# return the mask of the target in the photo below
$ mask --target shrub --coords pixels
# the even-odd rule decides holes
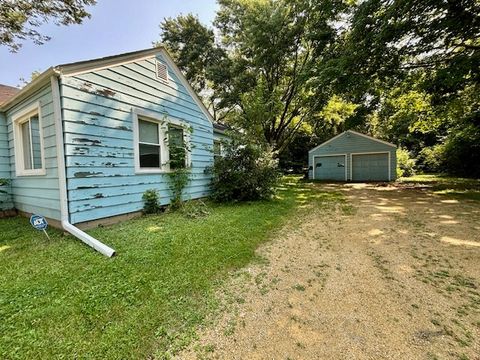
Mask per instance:
[[[1,178],[0,179],[0,203],[1,205],[4,201],[3,196],[1,196],[1,194],[8,194],[8,191],[4,189],[4,188],[10,184],[10,180],[9,179]]]
[[[442,164],[444,161],[444,146],[440,144],[428,147],[424,147],[418,154],[417,166],[421,171],[426,172],[438,172],[442,171]]]
[[[460,128],[456,128],[443,138],[443,142],[434,146],[423,148],[418,155],[419,168],[426,172],[441,172],[456,176],[478,178],[480,178],[480,168],[478,165],[480,162],[480,127],[472,124],[468,124]]]
[[[142,196],[142,200],[144,201],[144,205],[143,209],[144,213],[149,214],[159,213],[160,209],[161,209],[159,201],[158,191],[154,189],[149,189],[144,192]]]
[[[453,175],[467,177],[480,178],[480,126],[473,124],[466,124],[461,128],[457,128],[448,135],[443,146],[442,169],[448,173]]]
[[[182,203],[182,197],[183,191],[190,181],[190,168],[186,165],[187,155],[191,150],[187,142],[184,137],[185,136],[184,132],[187,131],[192,132],[191,128],[187,129],[187,128],[182,129],[174,127],[170,127],[168,131],[169,141],[169,146],[170,160],[169,158],[170,171],[167,175],[170,189],[172,193],[172,196],[170,205],[172,209],[176,210],[180,208]]]
[[[1,188],[5,187],[10,184],[10,180],[8,180],[10,179],[0,178],[0,193],[9,193],[5,190]]]
[[[415,174],[415,159],[410,158],[410,154],[406,149],[400,148],[398,148],[396,153],[397,157],[397,176],[400,177],[404,176],[407,177],[411,176]]]
[[[229,143],[225,144],[225,149],[224,156],[217,159],[212,169],[213,176],[211,185],[212,191],[212,199],[216,201],[239,201],[267,199],[272,197],[276,187],[280,178],[280,173],[278,169],[278,161],[275,159],[272,151],[263,149],[262,147],[237,139],[233,139]]]

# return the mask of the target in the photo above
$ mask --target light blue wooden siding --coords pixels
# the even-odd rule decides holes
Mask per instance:
[[[65,146],[68,197],[69,201],[70,221],[76,223],[138,211],[143,208],[142,195],[145,190],[154,188],[159,191],[161,203],[166,204],[171,200],[166,175],[158,174],[135,174],[132,108],[150,111],[161,117],[166,116],[183,121],[192,127],[191,141],[192,147],[191,157],[192,161],[191,180],[185,191],[185,198],[192,199],[208,195],[209,176],[203,171],[213,163],[213,142],[212,125],[173,71],[169,68],[169,74],[172,79],[166,84],[156,79],[155,72],[155,60],[152,58],[68,77],[61,77],[61,96]]]
[[[51,85],[49,84],[33,94],[27,99],[15,106],[6,113],[8,129],[9,158],[11,177],[11,183],[12,199],[16,209],[26,212],[39,214],[53,219],[60,220],[60,209],[56,142]],[[44,156],[46,171],[46,175],[32,176],[16,176],[12,117],[17,113],[36,102],[40,102],[41,121],[43,134]]]
[[[377,152],[390,152],[390,168],[391,180],[396,179],[396,148],[388,145],[351,132],[346,132],[341,135],[327,144],[317,149],[314,149],[309,152],[309,167],[314,166],[313,161],[313,156],[340,154],[347,154],[347,176],[348,180],[351,180],[351,154],[354,153]],[[313,178],[312,170],[309,170],[309,177]]]
[[[10,152],[8,144],[8,136],[6,120],[5,114],[0,112],[0,178],[5,179],[10,179],[10,158],[9,154]],[[0,192],[0,210],[10,209],[13,208],[13,204],[10,193],[11,192],[10,185],[6,185],[8,186],[0,187],[0,190],[7,192],[5,193]]]
[[[213,136],[215,141],[220,141],[225,142],[223,141],[228,141],[229,137],[226,135],[222,133],[216,132],[214,130]]]

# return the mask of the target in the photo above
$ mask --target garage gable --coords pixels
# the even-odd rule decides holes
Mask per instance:
[[[336,151],[345,152],[366,150],[364,151],[375,150],[379,151],[386,150],[386,151],[396,147],[396,145],[390,143],[367,135],[356,132],[352,130],[348,130],[332,138],[310,150],[309,153],[321,154],[324,153],[333,153]]]
[[[357,181],[389,181],[395,179],[396,165],[396,145],[350,130],[348,130],[315,147],[309,151],[309,177],[316,180]]]

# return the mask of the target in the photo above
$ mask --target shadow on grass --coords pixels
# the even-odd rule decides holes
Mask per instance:
[[[411,187],[419,189],[427,189],[432,191],[437,194],[444,195],[459,199],[480,201],[480,179],[458,178],[440,174],[422,174],[409,177],[401,178],[396,182],[402,187]]]
[[[344,196],[341,192],[329,189],[322,189],[314,185],[318,182],[305,181],[299,176],[286,176],[284,179],[283,186],[280,187],[276,198],[282,200],[290,197],[299,208],[307,206],[322,206],[337,202],[344,202],[345,200]]]
[[[118,255],[110,259],[101,256],[76,239],[53,229],[49,230],[51,241],[30,226],[26,218],[0,219],[0,358],[74,358],[80,354],[86,358],[164,358],[170,356],[190,342],[198,325],[217,308],[215,291],[230,271],[244,266],[256,258],[255,251],[259,245],[268,240],[300,209],[344,200],[340,193],[321,190],[310,184],[301,183],[299,177],[286,177],[274,200],[231,204],[209,204],[209,215],[196,219],[190,219],[177,212],[142,217],[111,226],[87,231],[93,236],[116,249]]]

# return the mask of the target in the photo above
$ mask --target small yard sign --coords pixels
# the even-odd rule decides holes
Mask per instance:
[[[44,232],[48,239],[50,239],[46,231],[48,224],[46,220],[43,216],[37,215],[32,215],[30,218],[30,222],[32,226],[36,229]]]

